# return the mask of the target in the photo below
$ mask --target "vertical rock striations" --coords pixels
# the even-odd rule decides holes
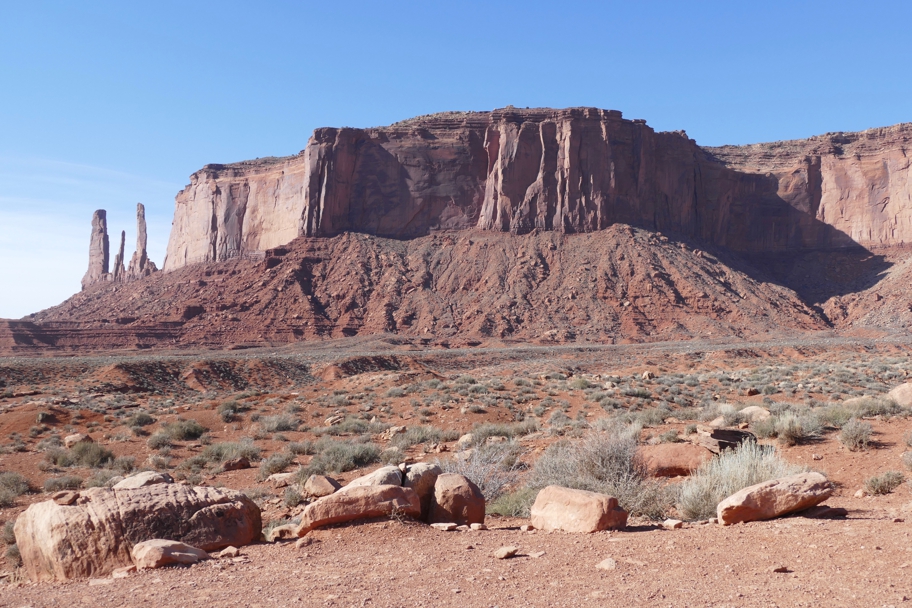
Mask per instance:
[[[157,270],[156,265],[148,258],[147,251],[147,230],[145,218],[145,209],[143,203],[137,203],[137,240],[136,249],[131,259],[127,271],[126,280],[134,280],[147,276]]]
[[[126,272],[124,265],[125,249],[125,231],[122,231],[121,236],[119,250],[115,257],[113,266],[111,279],[115,282],[122,282],[125,280]]]
[[[350,231],[406,240],[436,231],[473,228],[522,234],[532,231],[593,232],[620,222],[696,238],[740,252],[761,253],[860,246],[887,246],[912,242],[912,173],[904,151],[912,145],[912,124],[855,133],[837,133],[795,142],[703,149],[682,132],[656,133],[641,120],[624,120],[620,112],[590,108],[556,110],[507,108],[490,112],[443,113],[412,119],[379,129],[317,128],[304,151],[294,156],[204,167],[178,195],[165,265],[167,271],[192,263],[227,259],[248,251],[261,251],[285,244],[297,236],[331,236]]]
[[[106,210],[95,210],[92,219],[92,230],[90,238],[89,257],[89,264],[88,269],[82,280],[82,288],[84,289],[93,284],[105,280],[109,270],[109,240],[107,232]]]

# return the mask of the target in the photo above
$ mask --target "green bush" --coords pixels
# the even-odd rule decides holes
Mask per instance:
[[[872,477],[865,482],[865,489],[872,495],[884,495],[890,493],[902,484],[904,480],[904,475],[896,471],[889,471],[877,476]]]
[[[187,420],[179,419],[171,423],[162,426],[162,430],[168,437],[174,441],[187,441],[199,439],[208,430],[195,420]]]
[[[378,461],[381,448],[373,443],[359,443],[333,440],[328,438],[323,438],[315,443],[315,455],[309,464],[301,470],[299,477],[302,483],[312,474],[340,473],[363,467]]]
[[[84,481],[83,487],[87,488],[98,487],[107,487],[112,479],[119,476],[118,474],[111,470],[107,469],[102,469],[97,471]]]
[[[843,425],[839,435],[840,442],[851,451],[866,450],[870,442],[873,429],[869,423],[852,418]]]
[[[206,461],[220,464],[230,460],[244,457],[252,462],[260,460],[260,449],[254,445],[252,441],[242,441],[238,442],[229,442],[217,443],[206,446],[200,454]]]
[[[153,424],[156,420],[152,416],[145,412],[138,412],[126,420],[126,425],[130,427],[144,427]]]
[[[431,426],[409,427],[405,433],[396,434],[392,442],[392,447],[396,447],[403,450],[413,445],[417,445],[425,443],[438,443],[442,442],[453,441],[459,438],[459,431],[443,431]]]
[[[233,400],[229,400],[219,405],[216,411],[224,422],[230,422],[236,419],[239,414],[248,408],[237,401]]]
[[[680,485],[678,511],[689,520],[710,518],[716,516],[716,508],[720,502],[743,488],[770,480],[800,472],[805,469],[788,463],[780,458],[774,448],[767,446],[760,446],[753,441],[743,443],[734,450],[727,450],[704,464],[689,478]]]
[[[284,471],[289,466],[294,462],[294,455],[286,452],[281,453],[276,453],[263,460],[260,466],[258,477],[260,480],[264,480],[273,474],[280,473]]]
[[[266,433],[272,433],[286,431],[296,431],[300,425],[300,421],[294,416],[286,414],[281,414],[272,416],[264,416],[259,419],[259,425]]]
[[[17,569],[22,564],[21,555],[17,544],[8,545],[6,550],[5,555],[7,563]]]
[[[111,451],[96,443],[81,442],[74,445],[70,451],[72,454],[75,462],[73,466],[81,466],[91,468],[100,468],[110,464],[114,461],[115,457]]]
[[[286,508],[293,508],[297,506],[303,501],[303,497],[298,489],[293,486],[289,486],[284,490],[283,503]]]
[[[151,449],[159,449],[171,447],[172,441],[168,433],[161,431],[154,434],[148,439],[147,444]]]

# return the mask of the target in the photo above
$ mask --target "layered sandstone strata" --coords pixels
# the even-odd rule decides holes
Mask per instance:
[[[316,130],[304,151],[294,156],[204,167],[178,195],[165,269],[172,270],[191,263],[222,260],[283,245],[297,236],[331,236],[349,231],[396,238],[414,238],[438,230],[477,228],[522,234],[535,230],[590,233],[620,222],[693,237],[740,252],[773,252],[861,245],[893,245],[912,242],[912,186],[904,151],[912,139],[912,124],[854,134],[831,134],[800,142],[703,149],[681,132],[657,133],[642,121],[623,119],[620,112],[587,108],[557,110],[508,108],[491,112],[436,114],[376,129],[324,128]]]

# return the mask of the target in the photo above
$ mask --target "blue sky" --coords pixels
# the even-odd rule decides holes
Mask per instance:
[[[0,2],[0,286],[0,317],[16,318],[60,302],[77,290],[86,266],[90,216],[95,208],[107,208],[112,242],[126,229],[129,257],[136,236],[133,217],[136,201],[147,204],[151,258],[161,265],[170,226],[174,195],[203,164],[299,152],[316,126],[380,126],[416,115],[447,110],[486,110],[506,106],[594,106],[621,110],[627,118],[643,118],[657,130],[683,129],[704,146],[798,138],[831,131],[848,131],[912,121],[912,79],[909,75],[909,32],[912,2],[650,2],[342,2],[40,2]]]

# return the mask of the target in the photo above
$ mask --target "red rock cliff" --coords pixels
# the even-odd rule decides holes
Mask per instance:
[[[245,252],[261,251],[284,244],[299,236],[329,236],[349,231],[409,239],[435,230],[477,228],[518,233],[540,230],[589,233],[621,222],[697,238],[741,252],[767,252],[865,245],[891,245],[912,242],[912,182],[905,150],[912,141],[912,124],[854,134],[832,134],[796,142],[702,149],[681,132],[656,133],[643,121],[624,120],[619,112],[591,108],[522,110],[510,108],[490,112],[438,114],[372,129],[318,128],[304,150],[296,156],[205,167],[191,177],[191,184],[179,193],[165,267],[168,271],[192,263],[226,259]]]

